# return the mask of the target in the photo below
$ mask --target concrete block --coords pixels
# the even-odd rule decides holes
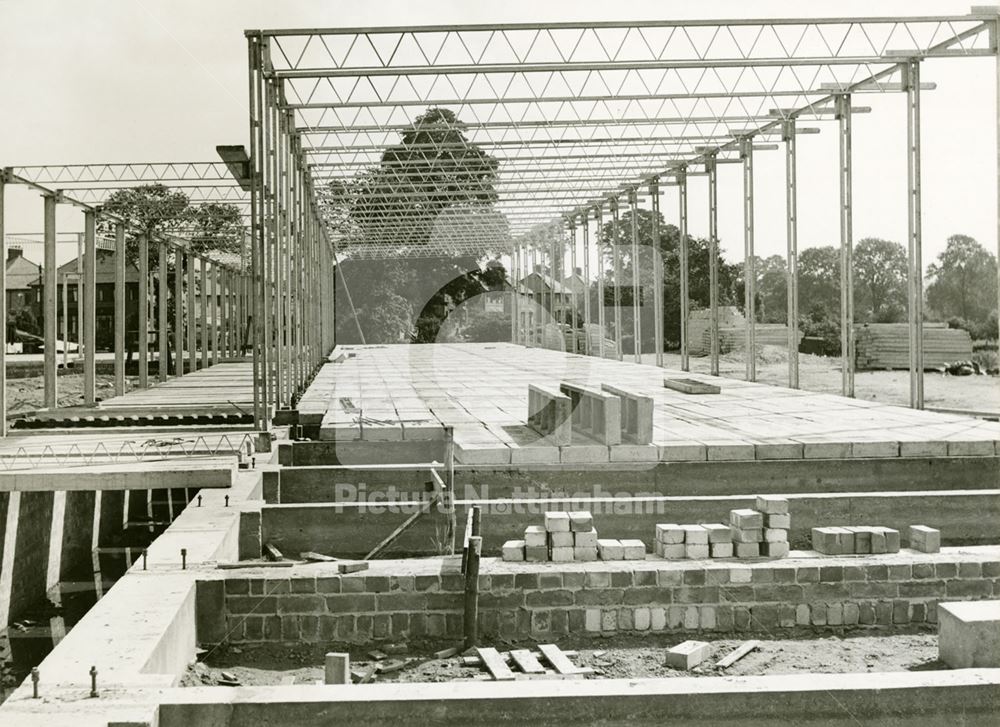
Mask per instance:
[[[806,459],[846,459],[851,456],[852,446],[850,442],[814,442],[816,443],[804,442],[803,457]]]
[[[613,539],[600,539],[596,542],[600,558],[603,560],[620,560],[624,559],[624,549],[619,540]]]
[[[324,674],[324,683],[329,685],[336,684],[351,684],[350,663],[350,658],[348,653],[328,653],[325,655]]]
[[[649,630],[651,625],[651,613],[649,608],[645,607],[635,609],[634,614],[634,626],[637,631]]]
[[[591,513],[586,511],[576,511],[574,512],[569,512],[568,515],[570,522],[570,530],[573,532],[588,532],[593,530],[593,518]]]
[[[833,527],[812,528],[812,548],[818,552],[830,555],[854,553],[853,534],[845,528]]]
[[[521,540],[511,540],[505,542],[502,547],[502,560],[512,562],[521,562],[525,560],[525,541]]]
[[[570,520],[568,512],[559,512],[551,511],[544,514],[544,523],[545,529],[548,533],[559,532],[570,532]]]
[[[695,443],[685,444],[675,443],[671,444],[660,445],[658,449],[660,461],[705,461],[707,458],[707,449],[704,445]]]
[[[684,543],[685,532],[681,526],[674,524],[656,524],[656,540],[665,544],[680,543]]]
[[[548,545],[551,547],[574,547],[574,533],[567,531],[565,532],[548,532]]]
[[[870,552],[873,554],[884,554],[888,552],[888,547],[886,534],[879,528],[873,528],[869,527],[864,529],[870,533]]]
[[[641,444],[637,445],[629,444],[622,444],[609,447],[610,459],[611,462],[656,462],[659,458],[659,448],[654,444]]]
[[[685,558],[690,559],[705,559],[710,557],[710,548],[709,544],[689,543],[684,544],[685,552]]]
[[[529,562],[544,562],[548,561],[548,548],[545,546],[525,546],[525,560]]]
[[[525,528],[524,535],[525,547],[547,547],[547,534],[544,526],[533,525]]]
[[[768,495],[762,496],[758,495],[755,500],[755,509],[760,512],[769,515],[788,514],[789,511],[788,500],[782,497]]]
[[[732,535],[730,526],[722,523],[706,523],[701,526],[708,531],[708,542],[711,544],[732,542]]]
[[[574,547],[554,547],[550,549],[550,558],[552,562],[572,562],[574,559]]]
[[[592,547],[596,548],[598,543],[598,534],[596,528],[591,528],[589,531],[572,533],[574,542],[573,543],[574,547]]]
[[[877,527],[872,530],[880,532],[885,536],[886,542],[886,553],[898,553],[901,546],[901,540],[899,531],[888,527]]]
[[[790,515],[786,513],[787,514],[766,514],[764,519],[766,528],[775,528],[790,529]]]
[[[735,553],[737,558],[753,558],[760,557],[760,544],[756,542],[751,543],[745,542],[739,542],[735,544]]]
[[[593,546],[577,546],[573,548],[573,559],[576,561],[590,562],[591,561],[597,561],[599,552],[597,545]]]
[[[764,542],[771,543],[775,543],[788,542],[788,531],[784,529],[779,529],[769,528],[764,530]]]
[[[757,543],[763,540],[763,529],[743,529],[732,527],[731,530],[732,541],[736,543]]]
[[[750,509],[737,509],[730,511],[730,525],[734,527],[746,530],[753,529],[760,529],[764,528],[763,513]]]
[[[613,631],[617,630],[618,624],[617,611],[609,609],[602,612],[602,631]]]
[[[871,547],[872,533],[870,528],[859,526],[855,526],[845,528],[853,533],[853,552],[857,554],[869,554],[872,552]]]
[[[941,603],[937,604],[937,613],[939,632],[939,659],[953,668],[1000,668],[1000,600]]]
[[[665,559],[669,559],[674,560],[679,559],[683,559],[687,557],[687,546],[683,543],[660,543],[658,540],[656,544],[658,546],[655,551],[657,555]]]
[[[609,462],[610,458],[610,451],[608,446],[600,445],[573,445],[560,447],[560,460],[562,464],[596,464]]]
[[[710,544],[710,557],[715,558],[731,558],[734,554],[734,546],[732,542],[719,542]]]
[[[732,442],[707,442],[707,459],[710,461],[723,461],[754,460],[756,454],[754,445],[750,443]]]
[[[711,648],[710,643],[690,640],[677,645],[668,650],[666,656],[666,665],[673,668],[686,670],[698,665],[708,657]]]
[[[597,608],[587,608],[585,614],[585,630],[589,632],[601,632],[601,610]]]
[[[703,544],[707,545],[709,542],[709,533],[704,527],[698,524],[685,524],[679,526],[684,532],[684,544]]]
[[[666,609],[662,608],[650,608],[650,630],[655,631],[663,631],[666,627]]]
[[[939,552],[940,548],[940,531],[923,525],[911,525],[908,532],[909,546],[912,549],[929,553]]]
[[[624,560],[644,560],[646,556],[646,550],[643,541],[636,539],[625,539],[620,541],[622,547],[624,551]]]
[[[788,556],[790,548],[788,542],[766,542],[761,545],[761,555],[770,558],[783,558]]]

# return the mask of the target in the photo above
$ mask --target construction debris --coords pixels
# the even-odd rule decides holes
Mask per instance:
[[[347,574],[367,570],[369,569],[369,564],[366,562],[340,562],[338,565],[338,572],[341,574]]]
[[[284,556],[277,547],[270,543],[265,543],[263,546],[264,556],[273,561],[280,561],[284,560]]]
[[[727,668],[751,652],[759,648],[762,642],[755,640],[751,640],[745,642],[731,652],[716,663],[716,668]]]
[[[311,552],[303,552],[299,554],[300,559],[309,562],[334,562],[338,560],[337,558],[310,551]]]
[[[711,647],[709,643],[700,641],[688,640],[671,648],[666,655],[666,665],[673,668],[688,670],[698,665],[706,659]]]

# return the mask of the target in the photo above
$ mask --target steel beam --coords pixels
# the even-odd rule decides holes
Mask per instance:
[[[795,389],[799,388],[798,313],[798,236],[797,213],[797,164],[795,132],[795,120],[791,119],[785,123],[784,141],[786,146],[785,163],[786,203],[786,302],[788,373],[788,387]]]
[[[84,211],[84,242],[85,248],[83,262],[82,290],[83,302],[83,356],[84,370],[83,374],[84,406],[94,406],[96,402],[96,267],[97,263],[96,248],[96,213],[92,211]]]

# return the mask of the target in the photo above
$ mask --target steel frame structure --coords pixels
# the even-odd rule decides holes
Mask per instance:
[[[82,210],[84,218],[79,304],[84,382],[84,406],[96,405],[96,274],[98,249],[113,250],[115,275],[114,390],[116,397],[125,393],[126,324],[128,309],[134,305],[138,331],[138,387],[149,387],[149,334],[157,335],[158,381],[168,380],[168,299],[173,297],[175,304],[174,376],[183,376],[185,352],[192,371],[196,366],[194,330],[200,327],[202,366],[242,355],[244,346],[243,322],[249,309],[249,279],[240,262],[190,252],[191,240],[181,233],[161,234],[150,240],[142,230],[128,230],[125,221],[103,209],[101,205],[114,190],[156,182],[199,191],[195,203],[233,201],[239,191],[225,165],[213,162],[85,164],[50,166],[7,167],[0,170],[0,237],[6,247],[7,239],[3,234],[4,185],[20,184],[39,192],[44,199],[43,226],[44,263],[42,277],[44,408],[58,409],[57,372],[57,322],[56,207],[67,203]],[[139,293],[134,303],[126,300],[126,235],[135,235],[139,245]],[[183,274],[183,260],[200,260],[202,267],[211,269],[212,307],[205,304],[206,279]],[[183,289],[193,292],[197,286],[202,290],[203,306],[184,305]],[[5,391],[0,385],[0,434],[7,434]],[[169,291],[167,260],[172,251],[177,262],[173,292]],[[99,219],[113,224],[113,235],[108,238],[96,234]],[[158,266],[155,276],[149,268],[149,245],[156,245]],[[0,350],[0,382],[5,376],[6,350]],[[189,333],[186,352],[181,332],[187,326]],[[0,316],[6,318],[6,299],[0,301]]]
[[[414,117],[431,106],[448,108],[463,122],[454,129],[498,160],[492,216],[458,215],[446,240],[422,236],[408,218],[393,213],[432,194],[435,181],[418,166],[394,165],[392,193],[370,215],[367,229],[343,229],[318,211],[319,232],[350,257],[504,253],[518,277],[540,264],[555,273],[583,257],[588,282],[590,261],[596,257],[598,285],[610,274],[616,304],[608,322],[600,304],[597,348],[587,336],[586,353],[604,356],[609,322],[615,357],[622,356],[621,253],[638,265],[636,214],[628,215],[632,229],[620,230],[619,209],[637,209],[643,198],[658,213],[664,188],[677,186],[682,300],[682,368],[689,369],[688,190],[698,176],[707,178],[709,204],[711,373],[719,374],[718,265],[718,165],[742,165],[747,379],[755,379],[754,153],[784,148],[786,176],[789,386],[797,388],[797,134],[819,132],[802,124],[832,122],[838,128],[843,395],[854,395],[851,115],[871,109],[851,104],[867,93],[906,93],[907,117],[911,363],[911,406],[922,407],[920,170],[919,93],[935,86],[920,82],[921,62],[938,57],[996,57],[999,10],[980,7],[963,16],[621,22],[249,30],[252,132],[256,139],[255,239],[261,253],[280,244],[268,224],[285,213],[280,200],[289,190],[307,187],[329,205],[331,184],[342,194],[407,132],[418,130]],[[542,302],[529,292],[514,303],[512,341],[539,346]],[[407,148],[445,159],[461,142],[431,140]],[[613,246],[607,271],[600,241],[605,219],[622,245]],[[638,274],[633,274],[633,337],[641,335]],[[291,149],[288,181],[266,165]],[[658,352],[662,349],[662,306],[658,300],[653,312]],[[583,310],[585,331],[592,328],[589,295]],[[662,266],[654,265],[654,280],[661,281]]]

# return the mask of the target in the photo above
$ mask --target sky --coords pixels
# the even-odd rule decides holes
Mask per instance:
[[[0,166],[76,163],[215,160],[217,144],[248,144],[245,28],[399,25],[748,17],[967,14],[971,3],[942,0],[827,1],[633,0],[505,0],[499,3],[475,0],[359,1],[276,0],[0,0]],[[997,65],[993,58],[931,60],[922,64],[922,80],[937,83],[937,90],[922,93],[924,266],[943,251],[949,235],[968,234],[994,252],[997,248]],[[907,242],[906,121],[903,94],[865,95],[858,102],[872,107],[872,113],[854,116],[854,238],[875,237]],[[836,124],[824,121],[822,134],[799,137],[799,249],[839,243]],[[775,151],[755,154],[756,250],[761,257],[785,252],[784,153]],[[742,174],[739,165],[720,166],[720,237],[725,257],[734,262],[743,259]],[[36,193],[16,187],[7,191],[7,232],[39,232],[42,227],[42,202]],[[692,181],[689,197],[690,234],[707,236],[707,194],[703,177]],[[82,231],[81,212],[63,204],[59,209],[58,228],[63,231]],[[676,192],[669,190],[661,205],[668,222],[676,222]],[[38,260],[42,250],[25,249],[25,255]],[[72,255],[68,244],[59,261]]]

